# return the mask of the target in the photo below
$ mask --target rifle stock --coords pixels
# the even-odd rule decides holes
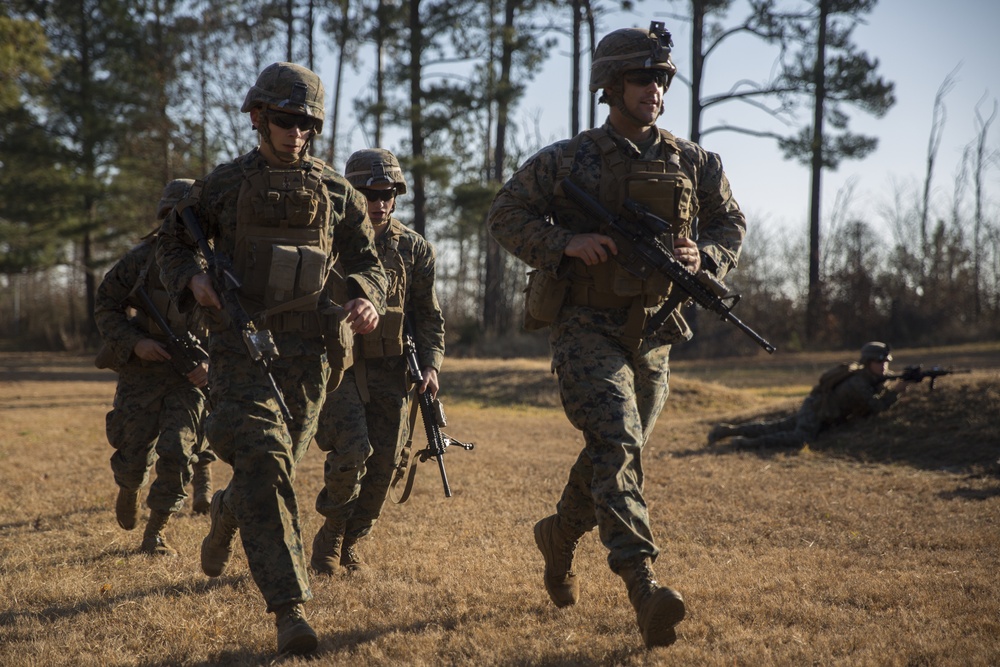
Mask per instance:
[[[190,236],[197,244],[208,264],[210,277],[216,292],[230,321],[230,325],[239,336],[252,363],[258,368],[268,381],[273,395],[286,422],[290,424],[294,419],[271,370],[273,360],[280,355],[270,329],[258,330],[252,319],[239,302],[238,291],[243,285],[234,272],[228,258],[212,250],[191,207],[186,207],[178,211]]]
[[[703,308],[719,315],[722,320],[732,323],[770,354],[775,351],[775,347],[731,312],[741,296],[728,293],[722,282],[704,270],[694,274],[674,257],[672,250],[665,247],[656,237],[656,232],[671,228],[666,221],[652,214],[637,202],[626,200],[625,207],[635,220],[613,214],[567,177],[562,183],[563,190],[571,201],[600,222],[602,232],[613,239],[618,249],[614,259],[633,275],[641,279],[646,279],[655,272],[663,274],[697,304]],[[649,323],[648,330],[654,333],[670,314],[661,309]]]

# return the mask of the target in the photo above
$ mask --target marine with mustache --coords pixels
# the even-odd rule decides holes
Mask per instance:
[[[568,178],[612,212],[624,213],[625,198],[639,202],[670,225],[657,236],[691,272],[705,269],[720,279],[736,265],[745,232],[745,218],[731,192],[719,156],[657,127],[665,95],[677,70],[671,59],[672,38],[661,22],[653,22],[649,29],[625,28],[610,33],[599,42],[592,60],[589,89],[611,108],[606,124],[544,148],[522,165],[497,194],[488,217],[489,231],[503,247],[530,266],[525,328],[551,327],[552,370],[557,374],[562,403],[570,422],[583,433],[584,446],[572,468],[555,512],[534,525],[534,538],[544,560],[544,585],[553,603],[560,608],[579,602],[582,578],[573,569],[573,555],[580,539],[597,526],[611,569],[623,579],[646,647],[670,646],[676,639],[675,626],[686,616],[682,594],[658,583],[651,566],[660,553],[652,534],[643,487],[643,452],[668,393],[670,347],[693,336],[680,310],[686,299],[660,273],[641,280],[612,258],[619,251],[611,237],[601,233],[600,223],[565,198],[561,184]],[[669,315],[658,330],[647,330],[647,323],[664,308]]]

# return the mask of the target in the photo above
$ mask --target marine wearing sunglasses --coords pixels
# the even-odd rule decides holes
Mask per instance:
[[[318,119],[305,115],[299,114],[295,114],[269,109],[266,114],[268,120],[281,129],[289,130],[296,127],[303,132],[308,132],[315,131],[318,125]]]

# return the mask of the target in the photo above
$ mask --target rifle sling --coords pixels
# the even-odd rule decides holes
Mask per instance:
[[[389,488],[389,496],[394,503],[401,505],[407,501],[410,495],[416,471],[416,465],[412,458],[413,435],[415,427],[417,415],[419,411],[419,387],[415,384],[412,392],[409,419],[408,439],[401,451],[400,460],[396,467],[394,476]],[[402,492],[397,494],[397,487],[405,476],[406,482]]]

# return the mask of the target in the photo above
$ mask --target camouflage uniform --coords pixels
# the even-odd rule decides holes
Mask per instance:
[[[138,281],[150,295],[163,290],[154,256],[155,237],[144,240],[130,251],[107,273],[96,293],[95,312],[96,323],[113,356],[112,366],[119,374],[113,410],[107,414],[106,429],[109,442],[116,450],[110,460],[115,482],[122,488],[135,492],[145,484],[150,467],[156,459],[156,477],[150,487],[146,503],[149,509],[171,514],[180,510],[186,497],[185,487],[191,480],[193,464],[201,447],[200,428],[205,412],[205,394],[166,362],[141,360],[132,351],[140,339],[151,338],[165,344],[166,337],[159,332],[151,333],[147,317],[130,316],[128,310],[140,305],[137,298],[131,294]],[[187,318],[187,330],[202,338],[207,334],[195,310]],[[174,333],[183,335],[179,325]]]
[[[764,421],[754,421],[736,425],[721,425],[713,430],[715,437],[732,436],[742,437],[733,444],[745,448],[784,447],[801,447],[808,442],[813,442],[821,432],[855,419],[868,417],[883,412],[896,403],[900,395],[886,386],[886,378],[877,376],[864,366],[855,370],[844,380],[827,391],[818,384],[804,401],[797,413],[783,419]]]
[[[321,333],[312,326],[318,319],[314,312],[303,312],[298,331],[292,317],[282,318],[279,328],[264,320],[261,328],[271,328],[280,355],[271,369],[293,416],[292,424],[286,425],[264,374],[251,362],[239,337],[230,328],[213,329],[210,340],[212,412],[206,422],[206,434],[214,452],[233,467],[233,477],[222,498],[224,513],[235,518],[253,578],[261,590],[269,612],[283,610],[312,598],[302,545],[297,502],[293,486],[295,467],[314,435],[330,372]],[[366,216],[365,200],[343,178],[327,166],[307,157],[291,169],[309,170],[321,164],[322,186],[328,199],[329,230],[357,296],[365,296],[381,311],[386,280],[372,245],[372,228]],[[214,240],[214,252],[251,263],[254,257],[235,256],[238,201],[246,173],[267,169],[266,159],[255,149],[232,162],[218,167],[194,188],[192,207],[207,238]],[[194,301],[187,287],[191,278],[202,271],[194,248],[177,212],[167,219],[157,252],[166,285],[177,297],[182,309]]]
[[[628,335],[629,305],[605,308],[577,305],[571,296],[558,312],[550,334],[553,371],[557,374],[563,406],[570,421],[583,432],[585,446],[572,468],[556,512],[563,526],[577,538],[597,525],[602,542],[609,550],[608,563],[614,572],[644,558],[655,559],[658,551],[651,534],[643,487],[642,451],[668,395],[670,346],[693,335],[678,310],[668,318],[664,327],[637,343]],[[498,193],[487,221],[491,232],[500,244],[530,266],[553,274],[567,274],[567,264],[583,263],[563,256],[564,250],[572,235],[599,231],[599,224],[555,194],[557,174],[568,140],[544,148],[519,169]],[[736,262],[745,229],[745,219],[731,193],[719,157],[686,140],[676,139],[683,165],[694,186],[693,213],[700,219],[698,244],[706,264],[721,278]],[[599,147],[588,138],[583,139],[574,158],[570,177],[583,189],[598,198],[603,164]],[[662,135],[642,150],[606,123],[603,127],[626,159],[662,160]],[[646,308],[647,318],[657,311],[662,304]]]
[[[354,348],[354,366],[346,371],[344,380],[324,404],[316,437],[318,446],[327,453],[324,476],[325,484],[316,501],[316,510],[328,519],[345,524],[344,536],[350,543],[368,535],[380,515],[393,473],[408,434],[407,367],[395,340],[386,343],[394,349],[387,351],[381,341],[382,330],[391,320],[388,314],[375,332],[356,337]],[[435,292],[435,256],[433,247],[420,235],[393,217],[387,229],[376,241],[376,247],[389,278],[389,301],[397,300],[415,322],[415,337],[422,367],[440,369],[444,354],[444,320]]]

